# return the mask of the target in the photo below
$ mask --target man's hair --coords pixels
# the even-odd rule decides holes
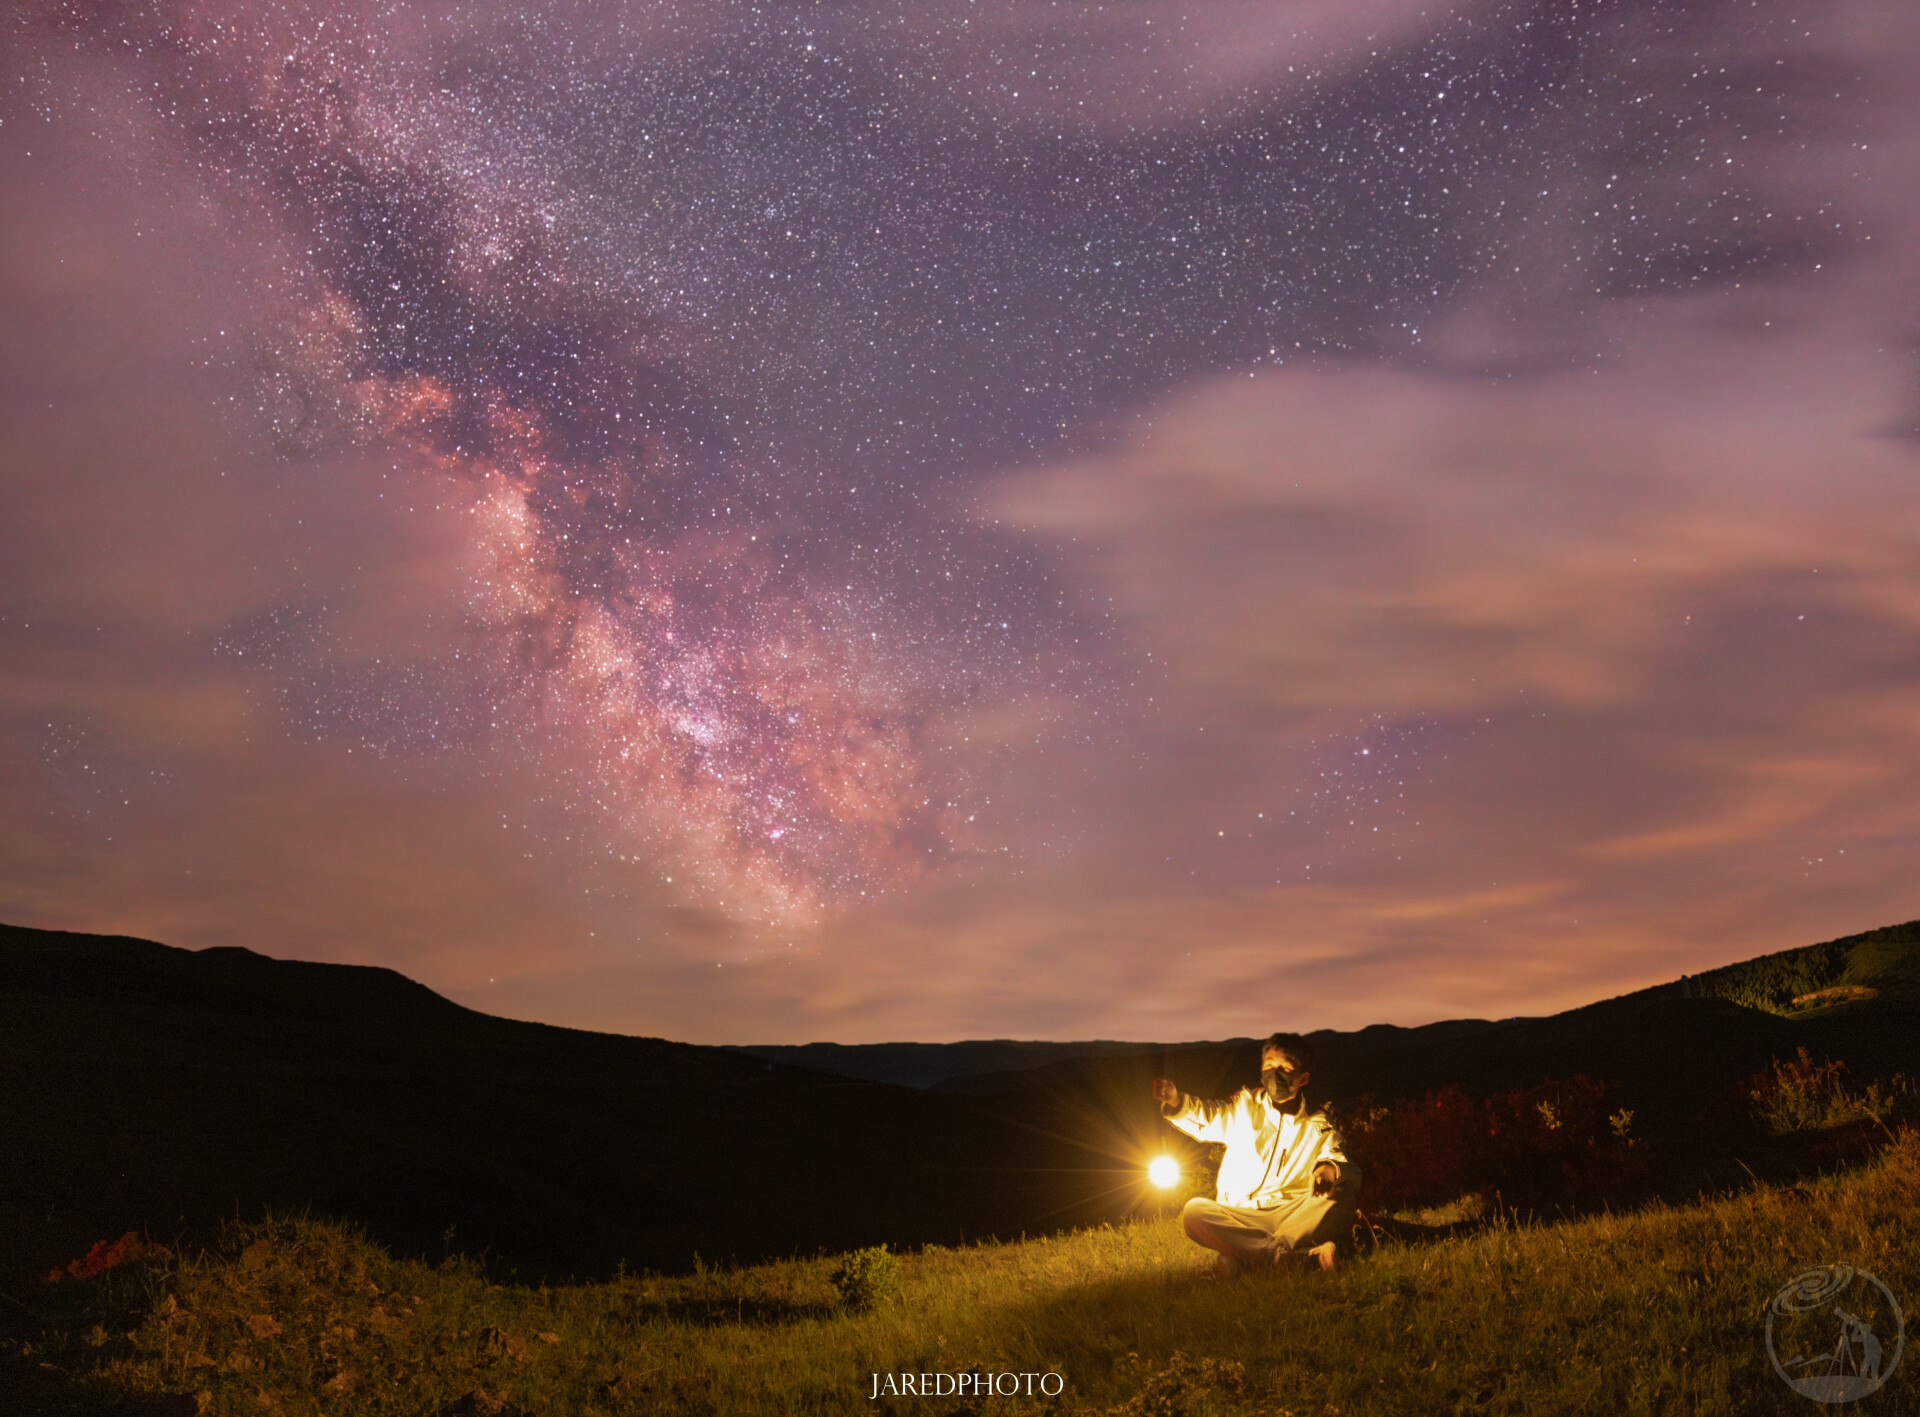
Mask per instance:
[[[1313,1055],[1311,1044],[1303,1036],[1290,1032],[1275,1032],[1262,1043],[1262,1053],[1270,1049],[1281,1053],[1289,1060],[1295,1072],[1311,1072]]]

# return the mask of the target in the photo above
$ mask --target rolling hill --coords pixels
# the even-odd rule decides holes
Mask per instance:
[[[484,1252],[527,1277],[606,1273],[618,1264],[684,1267],[694,1252],[739,1260],[880,1242],[914,1243],[1039,1228],[1112,1182],[1109,1160],[1070,1138],[1037,1137],[969,1100],[859,1082],[703,1047],[507,1021],[466,1010],[389,970],[274,960],[243,950],[184,951],[145,941],[0,927],[0,1222],[9,1259],[30,1264],[132,1226],[165,1237],[270,1207],[350,1218],[402,1253]]]

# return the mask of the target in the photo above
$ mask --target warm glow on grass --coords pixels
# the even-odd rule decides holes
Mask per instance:
[[[1153,1159],[1148,1166],[1148,1177],[1154,1185],[1163,1188],[1169,1188],[1176,1184],[1180,1177],[1180,1165],[1173,1157],[1163,1155]]]

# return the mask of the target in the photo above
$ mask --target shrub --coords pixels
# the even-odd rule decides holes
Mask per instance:
[[[172,1258],[171,1252],[165,1247],[145,1239],[133,1231],[128,1231],[116,1241],[97,1241],[85,1256],[75,1260],[62,1269],[54,1269],[47,1277],[47,1283],[57,1283],[66,1277],[86,1279],[125,1264],[161,1261]]]
[[[1376,1106],[1370,1094],[1362,1098],[1351,1119],[1343,1119],[1347,1142],[1362,1170],[1361,1206],[1366,1209],[1392,1209],[1447,1200],[1478,1187],[1487,1130],[1480,1108],[1459,1086],[1449,1085],[1418,1100],[1407,1099]]]
[[[1889,1082],[1870,1081],[1863,1091],[1851,1088],[1844,1076],[1846,1063],[1834,1059],[1815,1063],[1806,1047],[1799,1047],[1796,1059],[1784,1063],[1777,1060],[1751,1080],[1748,1091],[1756,1119],[1774,1135],[1785,1136],[1857,1126],[1884,1126],[1897,1112],[1908,1110],[1914,1098],[1914,1087],[1904,1075],[1895,1075]]]
[[[1521,1206],[1584,1205],[1619,1196],[1644,1175],[1647,1158],[1643,1142],[1632,1134],[1632,1111],[1607,1108],[1606,1085],[1581,1076],[1567,1081],[1554,1080],[1477,1101],[1455,1085],[1429,1092],[1424,1098],[1377,1104],[1367,1096],[1344,1122],[1347,1139],[1363,1171],[1362,1207],[1389,1210],[1443,1203],[1468,1193],[1499,1194],[1507,1203]]]
[[[831,1280],[844,1306],[852,1311],[868,1311],[898,1296],[900,1286],[898,1261],[886,1246],[882,1245],[857,1250],[847,1254],[832,1275]]]

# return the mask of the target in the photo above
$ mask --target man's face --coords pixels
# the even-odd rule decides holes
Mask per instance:
[[[1292,1100],[1298,1093],[1307,1076],[1306,1072],[1295,1069],[1294,1061],[1278,1050],[1265,1047],[1262,1053],[1262,1082],[1270,1101],[1277,1105]]]

